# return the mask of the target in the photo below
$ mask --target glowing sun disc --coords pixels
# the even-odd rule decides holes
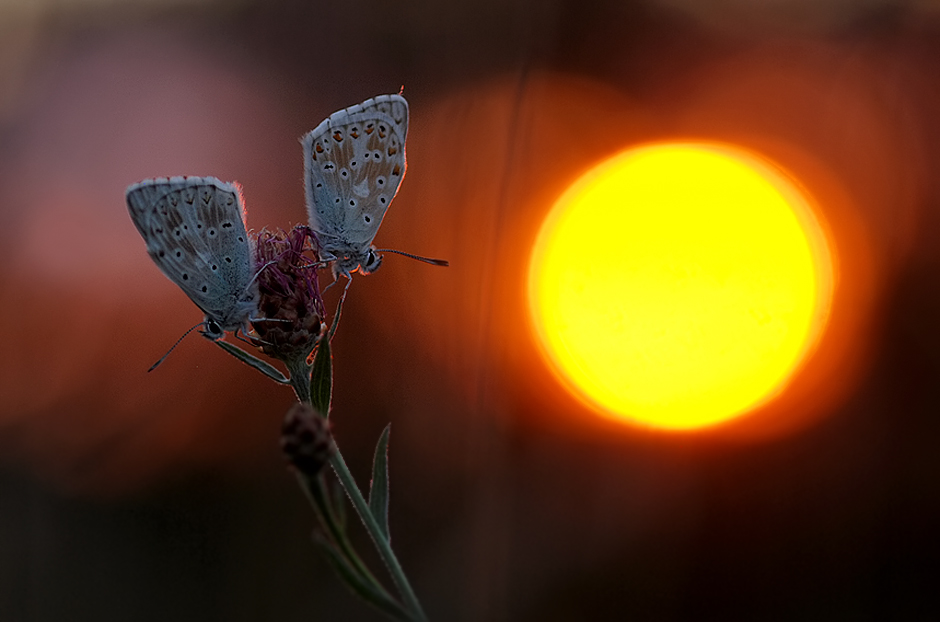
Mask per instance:
[[[826,240],[803,191],[782,171],[753,153],[722,144],[685,143],[645,146],[620,153],[587,172],[559,198],[542,225],[531,256],[528,278],[529,315],[536,338],[553,371],[574,394],[605,416],[665,429],[690,429],[717,424],[751,411],[780,393],[817,342],[825,324],[832,296],[832,263]]]

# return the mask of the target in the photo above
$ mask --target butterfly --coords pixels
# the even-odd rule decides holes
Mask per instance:
[[[408,129],[409,107],[404,97],[396,94],[378,96],[334,113],[301,139],[304,153],[306,199],[310,226],[319,241],[319,259],[331,264],[334,280],[341,275],[351,278],[351,272],[370,274],[380,267],[382,260],[381,252],[393,252],[437,265],[449,265],[446,261],[426,258],[388,249],[376,249],[373,240],[406,172],[405,143]]]
[[[212,340],[220,340],[227,331],[237,331],[244,328],[258,308],[258,292],[252,260],[252,244],[245,227],[245,209],[240,187],[235,183],[223,182],[213,177],[178,177],[148,179],[129,186],[126,191],[126,199],[131,218],[146,243],[148,253],[163,273],[181,288],[205,314],[202,334]]]

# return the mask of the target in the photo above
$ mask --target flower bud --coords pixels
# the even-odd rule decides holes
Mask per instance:
[[[282,426],[281,447],[289,463],[299,471],[308,476],[314,476],[327,464],[335,449],[331,432],[330,421],[306,404],[297,402],[293,405],[286,415]]]

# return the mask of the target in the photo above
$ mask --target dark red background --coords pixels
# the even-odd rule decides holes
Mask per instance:
[[[124,187],[142,178],[174,174],[211,175],[243,183],[252,229],[305,222],[300,136],[336,109],[404,86],[411,108],[407,177],[376,241],[379,245],[452,260],[447,270],[389,255],[377,275],[355,278],[335,346],[335,434],[355,475],[365,484],[374,441],[390,420],[393,543],[431,618],[437,620],[925,619],[940,613],[936,595],[940,506],[939,330],[938,169],[940,162],[940,14],[917,2],[818,2],[740,3],[631,2],[333,3],[329,2],[154,3],[145,9],[91,2],[0,11],[0,311],[5,330],[0,361],[0,620],[370,620],[379,618],[345,591],[309,541],[314,519],[277,451],[279,423],[293,396],[197,337],[189,337],[154,374],[144,372],[201,314],[151,263],[123,205]],[[541,217],[561,190],[596,160],[640,141],[693,137],[734,142],[772,156],[811,187],[840,239],[840,303],[833,315],[833,357],[802,379],[800,398],[775,412],[801,421],[778,434],[651,434],[599,422],[554,387],[527,334],[522,291],[527,253]],[[592,261],[589,243],[572,260]]]

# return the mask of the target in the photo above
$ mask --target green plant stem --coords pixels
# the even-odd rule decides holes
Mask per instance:
[[[427,618],[400,564],[391,548],[389,541],[382,532],[380,527],[370,510],[343,458],[338,446],[330,462],[339,479],[376,547],[400,593],[408,610],[412,613],[414,621],[427,622]]]
[[[333,539],[353,565],[358,572],[385,592],[381,585],[368,569],[351,546],[345,533],[339,526],[328,496],[326,492],[325,482],[321,475],[313,478],[300,475],[302,486],[313,504],[321,515],[321,519]]]
[[[298,482],[315,511],[320,522],[328,531],[332,540],[350,565],[348,570],[352,573],[353,583],[359,595],[395,619],[407,621],[413,619],[387,591],[368,569],[353,548],[345,533],[338,523],[328,495],[322,473],[314,478],[297,472]]]
[[[306,404],[311,405],[310,384],[310,367],[303,358],[285,362],[290,376],[289,380],[299,401]]]

